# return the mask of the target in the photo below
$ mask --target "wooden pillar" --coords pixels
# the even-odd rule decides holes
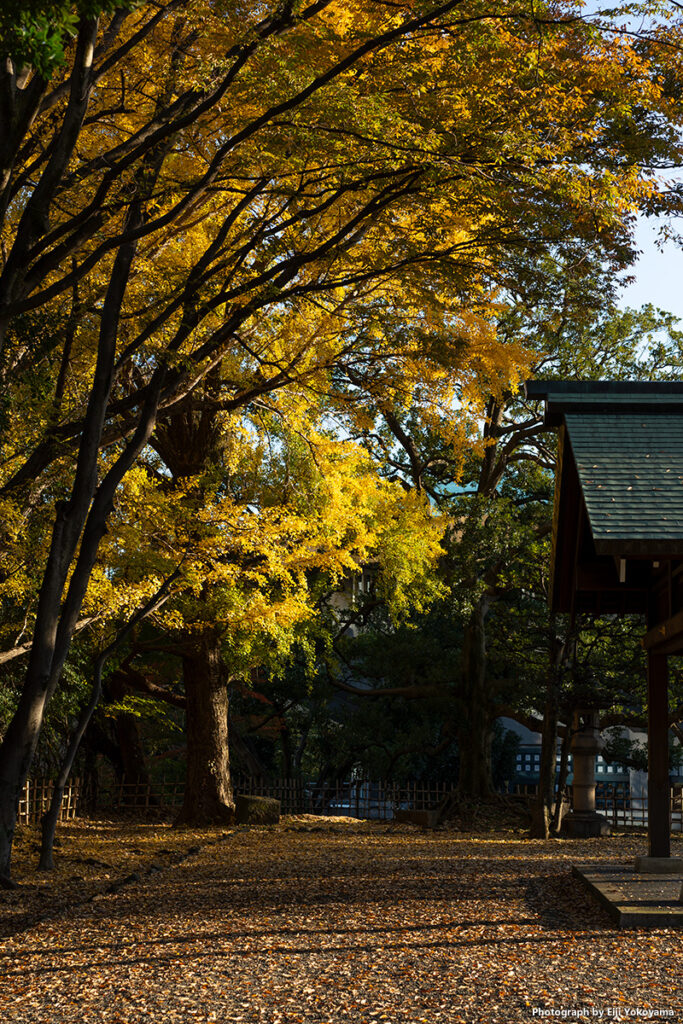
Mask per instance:
[[[649,857],[670,857],[670,794],[668,738],[668,672],[667,655],[648,651],[648,813]]]

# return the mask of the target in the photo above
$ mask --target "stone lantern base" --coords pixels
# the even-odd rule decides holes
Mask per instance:
[[[562,832],[573,838],[590,838],[610,835],[611,827],[604,816],[594,811],[587,810],[585,811],[571,811],[564,816],[562,823]]]

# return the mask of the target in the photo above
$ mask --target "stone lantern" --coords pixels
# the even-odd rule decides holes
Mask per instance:
[[[598,713],[594,711],[580,711],[575,713],[572,724],[572,737],[570,747],[573,758],[572,810],[563,819],[563,828],[571,837],[584,838],[601,836],[610,834],[610,826],[604,816],[595,811],[595,759],[604,747],[598,724]]]

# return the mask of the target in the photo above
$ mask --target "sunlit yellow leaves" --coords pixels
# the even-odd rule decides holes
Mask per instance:
[[[379,567],[378,588],[393,617],[400,618],[412,608],[426,605],[438,595],[435,573],[444,525],[434,518],[425,499],[381,478],[363,447],[328,433],[300,403],[284,401],[268,431],[265,422],[226,417],[219,447],[227,456],[202,476],[172,480],[140,466],[126,478],[117,502],[116,527],[102,548],[103,564],[93,575],[86,605],[90,613],[116,618],[151,595],[163,577],[179,564],[181,572],[174,596],[155,617],[164,630],[189,634],[215,628],[229,647],[232,666],[258,664],[267,649],[285,654],[297,636],[296,629],[314,615],[321,577],[333,591],[370,561]]]
[[[367,6],[360,0],[334,0],[324,10],[322,14],[322,22],[335,31],[341,37],[348,36],[353,28],[357,31],[367,13]]]

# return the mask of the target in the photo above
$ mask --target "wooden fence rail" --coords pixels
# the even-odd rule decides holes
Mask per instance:
[[[28,779],[25,784],[19,804],[18,823],[31,825],[39,823],[42,816],[47,810],[51,801],[53,789],[53,781],[39,777],[38,779]],[[59,820],[63,821],[75,818],[78,814],[81,791],[81,782],[80,778],[73,778],[67,785],[64,791]]]
[[[233,784],[236,794],[267,796],[280,799],[283,814],[307,813],[391,821],[397,808],[423,810],[436,807],[456,792],[452,783],[414,781],[398,782],[391,780],[362,780],[321,784],[288,778],[265,779],[235,775]],[[184,782],[175,780],[163,780],[150,783],[117,783],[99,789],[97,803],[98,810],[112,809],[140,814],[152,813],[180,807],[184,793]],[[595,805],[614,827],[647,827],[647,797],[632,795],[623,783],[601,786]],[[49,806],[53,788],[52,780],[38,778],[26,781],[19,807],[19,824],[37,824]],[[82,808],[83,787],[80,778],[73,778],[65,789],[60,820],[74,819]],[[671,831],[683,832],[683,809],[680,786],[671,791]],[[518,793],[532,799],[532,787],[524,785],[515,788]]]
[[[437,806],[445,797],[454,792],[453,784],[442,782],[410,782],[398,783],[390,780],[341,782],[327,784],[307,783],[300,779],[282,778],[266,779],[251,777],[237,776],[233,778],[235,794],[263,796],[279,799],[284,814],[311,813],[332,816],[336,815],[390,820],[396,807],[426,809]],[[109,787],[101,787],[98,794],[98,805],[119,810],[142,811],[177,807],[182,803],[184,786],[182,782],[164,780],[151,783],[117,783]]]
[[[610,824],[616,827],[639,827],[646,828],[648,824],[648,800],[646,796],[638,795],[633,795],[625,788],[620,789],[618,785],[596,800],[596,809],[606,817]],[[679,787],[674,787],[670,793],[670,820],[672,832],[683,832],[683,810],[681,802],[681,792]]]

